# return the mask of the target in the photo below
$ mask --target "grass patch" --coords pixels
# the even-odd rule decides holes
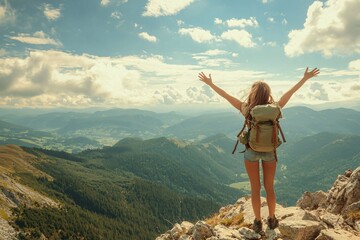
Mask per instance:
[[[0,217],[5,220],[8,221],[10,220],[10,218],[6,212],[4,212],[6,211],[0,208]]]
[[[360,211],[353,211],[355,212],[351,212],[347,214],[348,217],[354,220],[356,220],[360,219]]]
[[[206,223],[214,227],[215,225],[220,224],[227,226],[227,227],[232,226],[236,228],[240,228],[240,227],[244,226],[244,213],[240,212],[240,213],[228,218],[222,218],[221,214],[216,214],[209,218],[205,220]]]

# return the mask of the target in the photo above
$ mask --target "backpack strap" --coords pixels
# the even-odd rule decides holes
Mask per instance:
[[[280,131],[283,142],[286,142],[286,140],[282,130],[279,123],[279,119],[281,115],[281,112],[278,117],[273,122],[273,128],[272,141],[274,145],[273,144],[274,152],[274,156],[276,161],[278,160],[277,157],[277,151],[278,137],[278,130]]]
[[[243,126],[239,133],[237,135],[237,140],[235,144],[234,148],[232,152],[232,154],[234,154],[238,145],[239,141],[239,136],[241,135],[245,128],[248,123],[250,115],[250,111],[249,110],[245,118]]]

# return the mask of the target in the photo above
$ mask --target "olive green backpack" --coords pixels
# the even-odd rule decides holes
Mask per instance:
[[[281,110],[279,106],[275,104],[267,104],[265,105],[258,105],[252,108],[247,114],[245,118],[244,124],[241,130],[237,136],[237,140],[236,144],[232,153],[234,154],[235,151],[239,142],[245,145],[246,148],[250,148],[255,151],[260,152],[274,152],[277,161],[276,149],[282,142],[278,135],[281,133],[282,140],[286,142],[285,138],[279,123],[279,118],[281,118]]]

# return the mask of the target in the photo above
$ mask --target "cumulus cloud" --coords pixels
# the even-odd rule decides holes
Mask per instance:
[[[1,4],[0,7],[0,25],[3,25],[9,23],[14,23],[16,19],[16,13],[14,9],[11,6],[7,0],[5,0],[4,3],[4,5]]]
[[[157,103],[166,104],[171,104],[180,103],[184,102],[183,95],[177,90],[171,86],[166,86],[165,88],[160,90],[156,90],[154,93],[154,97],[157,101]]]
[[[359,29],[360,15],[360,4],[358,0],[329,0],[324,3],[320,1],[316,1],[308,7],[307,17],[303,28],[290,31],[288,35],[289,41],[284,48],[286,55],[290,57],[298,56],[308,52],[320,52],[326,56],[330,56],[334,54],[345,54],[355,52],[360,53],[360,33]]]
[[[55,8],[53,7],[49,4],[44,4],[43,9],[44,14],[47,19],[51,21],[58,19],[61,15],[61,9],[59,8]]]
[[[225,32],[222,33],[221,38],[225,40],[234,41],[240,45],[240,46],[248,48],[254,47],[256,45],[252,40],[252,35],[248,32],[244,30],[239,30],[233,29],[235,30],[229,30]]]
[[[151,35],[146,32],[142,32],[138,34],[140,38],[144,39],[145,40],[151,42],[157,42],[157,40],[156,36]]]
[[[356,59],[358,60],[354,60],[349,63],[348,66],[350,70],[355,70],[360,71],[360,59]]]
[[[157,17],[162,16],[168,16],[177,14],[179,12],[191,4],[194,0],[181,0],[173,1],[153,0],[148,0],[148,2],[145,7],[145,11],[143,12],[143,16]]]
[[[308,95],[309,97],[314,99],[326,101],[329,100],[328,94],[323,85],[324,84],[322,84],[318,82],[314,82],[310,84],[310,92],[309,90]]]
[[[0,103],[4,105],[19,106],[61,106],[87,106],[100,104],[120,106],[135,106],[160,102],[153,97],[154,88],[162,90],[164,83],[177,82],[183,82],[195,76],[198,70],[193,70],[196,66],[166,64],[161,56],[149,56],[101,57],[89,55],[77,55],[53,50],[45,51],[31,50],[26,57],[0,58]],[[177,87],[173,87],[173,92],[166,88],[167,96],[163,98],[163,102],[170,103],[171,98],[175,99],[179,96],[174,92]],[[176,102],[180,102],[184,100],[180,98]]]
[[[213,36],[209,30],[206,30],[199,27],[195,27],[197,28],[180,28],[178,32],[181,35],[188,35],[195,41],[199,43],[208,42],[216,39],[216,38],[214,35]]]
[[[240,19],[232,18],[228,20],[224,21],[218,18],[215,18],[214,23],[217,24],[222,24],[228,26],[229,28],[233,28],[238,27],[243,28],[247,26],[253,27],[257,27],[259,25],[255,17],[251,17],[248,19]]]
[[[9,38],[13,40],[19,41],[24,43],[38,45],[47,45],[62,46],[61,42],[57,40],[53,39],[49,37],[42,31],[39,31],[32,34],[33,35],[21,33],[16,36],[10,36]]]

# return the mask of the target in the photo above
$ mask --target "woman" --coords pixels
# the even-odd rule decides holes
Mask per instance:
[[[274,180],[277,162],[273,152],[257,152],[248,147],[244,154],[244,163],[250,181],[251,189],[251,196],[252,206],[255,217],[253,225],[253,229],[257,232],[262,232],[260,193],[261,185],[260,181],[259,162],[260,158],[262,160],[263,180],[269,212],[269,216],[267,219],[268,228],[275,229],[278,225],[278,221],[275,216],[276,198],[274,190]],[[245,116],[253,107],[264,104],[275,103],[269,85],[262,81],[258,81],[253,84],[246,101],[242,101],[230,95],[216,85],[212,82],[211,73],[208,78],[203,72],[200,72],[198,78],[213,89],[217,93],[225,99]],[[281,109],[285,106],[292,96],[306,81],[320,73],[318,67],[309,72],[307,67],[306,69],[303,78],[280,98],[280,99],[277,103]]]

